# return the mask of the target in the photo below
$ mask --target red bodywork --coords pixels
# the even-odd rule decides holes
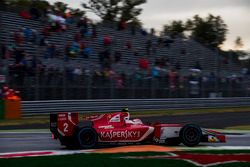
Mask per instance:
[[[183,125],[179,124],[157,124],[147,125],[143,124],[140,119],[136,119],[130,120],[128,112],[114,112],[116,113],[111,113],[91,116],[84,118],[83,121],[90,123],[91,128],[95,130],[98,136],[98,143],[126,143],[147,142],[145,141],[160,143],[164,143],[166,139],[179,137],[179,132]],[[67,139],[74,138],[81,123],[78,119],[78,113],[59,113],[51,115],[51,131],[55,137],[60,139],[65,138]],[[203,137],[205,137],[205,142],[225,142],[225,135],[219,133],[214,131],[203,129]]]
[[[129,113],[125,112],[119,112],[115,113],[105,114],[100,115],[95,118],[87,118],[87,120],[89,120],[93,123],[92,127],[95,129],[98,134],[98,141],[101,142],[139,142],[148,139],[152,138],[154,130],[153,126],[144,125],[140,120],[136,121],[138,122],[129,120]]]

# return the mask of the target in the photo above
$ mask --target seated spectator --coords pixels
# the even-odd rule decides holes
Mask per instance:
[[[83,17],[77,22],[77,26],[78,28],[83,27],[86,29],[88,29],[88,18],[87,17]]]
[[[139,68],[143,70],[147,70],[149,68],[149,64],[148,60],[144,58],[140,58],[139,61]]]
[[[42,32],[42,36],[43,35],[46,37],[50,36],[50,27],[46,26],[48,27],[43,28]]]
[[[81,28],[80,30],[80,34],[82,38],[84,38],[86,34],[88,31],[89,30],[85,28]]]
[[[23,29],[23,33],[25,41],[28,42],[29,42],[31,37],[32,33],[31,29],[28,27],[24,27]]]
[[[77,42],[73,42],[70,48],[70,55],[74,57],[74,55],[75,57],[78,52],[79,54],[80,48],[80,47],[78,43]]]
[[[31,31],[30,43],[31,41],[33,44],[37,44],[37,40],[38,36],[37,30],[33,29]]]
[[[47,37],[43,36],[41,36],[40,39],[39,44],[40,46],[44,46],[48,45]]]
[[[90,54],[91,56],[92,50],[90,47],[85,47],[83,51],[83,54],[84,58],[89,58]]]
[[[109,36],[105,36],[103,39],[103,45],[105,46],[109,46],[111,44],[111,40]]]
[[[156,78],[160,77],[160,67],[156,66],[155,65],[152,69],[152,76]]]
[[[15,31],[13,34],[13,39],[14,37],[15,44],[19,45],[23,43],[23,38],[20,31]]]
[[[24,19],[29,19],[27,20],[31,19],[31,17],[27,11],[25,10],[24,10],[20,12],[19,15],[20,16]]]
[[[125,48],[127,49],[131,49],[132,47],[131,41],[126,41],[125,44]]]
[[[44,57],[45,59],[49,58],[53,58],[55,55],[55,49],[56,49],[54,44],[49,44],[47,47]]]
[[[81,40],[81,34],[78,32],[74,33],[73,37],[74,35],[74,39],[77,43],[78,42]]]
[[[15,64],[19,64],[24,58],[25,56],[25,51],[24,50],[20,48],[16,48],[14,51],[15,60]]]
[[[174,69],[170,70],[170,73],[169,71],[167,78],[168,76],[169,86],[170,90],[173,90],[171,91],[176,90],[177,86],[178,77],[178,73],[174,70],[172,70]]]

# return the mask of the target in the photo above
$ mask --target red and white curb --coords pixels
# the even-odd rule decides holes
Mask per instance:
[[[94,151],[94,149],[90,149],[86,150],[52,150],[34,151],[30,151],[16,152],[0,153],[0,158],[13,158],[30,157],[46,156],[63,155],[79,154],[84,153],[93,153]],[[193,148],[187,147],[176,147],[179,151],[198,150],[250,150],[250,146],[225,146],[213,147],[207,146],[209,147],[197,147]]]
[[[45,156],[60,155],[68,155],[73,154],[88,153],[93,150],[78,150],[66,151],[50,150],[45,150],[43,151],[31,151],[17,152],[1,153],[0,154],[0,158],[12,158],[29,157]]]
[[[235,154],[209,154],[191,153],[179,152],[177,153],[169,153],[169,155],[165,155],[147,156],[129,156],[121,157],[119,158],[128,159],[170,159],[181,160],[186,161],[193,164],[197,166],[206,167],[217,165],[225,164],[229,163],[240,162],[245,162],[249,163],[250,161],[249,156],[250,158],[250,154],[249,153]]]

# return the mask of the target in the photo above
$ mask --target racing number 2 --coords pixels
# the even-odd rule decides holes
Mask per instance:
[[[63,125],[64,129],[64,132],[68,132],[68,125],[69,127],[68,123],[64,123]]]

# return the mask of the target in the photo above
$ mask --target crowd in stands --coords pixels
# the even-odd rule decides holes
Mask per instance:
[[[86,78],[90,78],[93,86],[100,86],[109,85],[112,80],[113,86],[118,89],[129,87],[133,84],[138,87],[145,86],[151,87],[153,80],[155,86],[165,87],[174,92],[180,89],[189,88],[190,97],[196,97],[200,96],[201,87],[203,86],[214,88],[218,78],[212,73],[206,76],[202,75],[202,68],[199,61],[195,62],[191,71],[186,75],[181,75],[180,71],[182,67],[181,63],[177,60],[176,62],[171,62],[167,56],[163,57],[155,57],[154,62],[148,57],[154,57],[161,47],[171,47],[171,44],[174,43],[174,38],[169,37],[165,38],[158,38],[158,41],[152,41],[151,38],[145,38],[145,52],[141,53],[134,47],[132,41],[123,41],[124,47],[134,53],[134,57],[138,57],[137,66],[132,66],[129,60],[125,63],[119,63],[123,60],[123,55],[121,51],[111,49],[116,42],[115,38],[108,35],[99,37],[96,24],[87,17],[82,17],[77,20],[68,13],[64,14],[59,11],[55,11],[47,10],[42,14],[32,7],[29,12],[25,11],[20,12],[19,16],[27,20],[31,19],[40,20],[45,26],[40,30],[33,29],[27,26],[19,28],[16,32],[11,32],[11,37],[14,42],[9,45],[1,44],[1,59],[14,59],[14,62],[8,66],[9,81],[11,84],[20,86],[29,85],[30,80],[26,79],[34,77],[39,80],[39,85],[52,85],[61,84],[63,80],[71,84],[79,84],[86,83]],[[97,40],[101,48],[98,52],[99,66],[95,69],[89,69],[79,62],[73,66],[66,64],[73,58],[80,57],[90,61],[91,55],[94,51],[90,44],[93,40]],[[64,49],[58,47],[58,44],[50,42],[48,38],[53,35],[63,33],[68,30],[72,26],[76,26],[78,31],[72,34],[73,42],[65,42]],[[22,46],[24,43],[43,48],[42,56],[33,55],[29,55]],[[241,77],[221,77],[219,83],[224,84],[231,83],[240,85]],[[66,65],[62,68],[52,65],[45,65],[44,61],[48,59],[63,59]],[[143,29],[138,30],[132,25],[130,25],[131,35],[135,35],[138,32],[145,36],[154,36],[155,30],[151,29],[149,33]],[[126,22],[120,22],[117,26],[117,31],[127,30],[128,26]],[[181,49],[182,54],[186,53],[186,49]],[[151,83],[147,84],[148,80]]]

